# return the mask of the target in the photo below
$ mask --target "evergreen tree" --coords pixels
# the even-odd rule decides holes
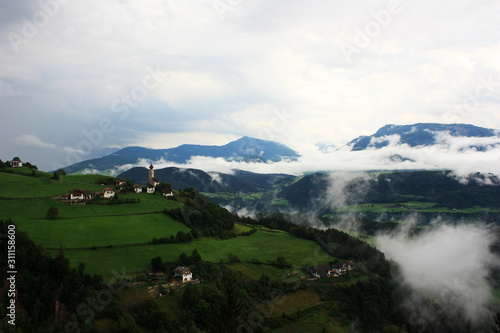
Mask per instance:
[[[499,310],[494,317],[495,325],[493,327],[493,333],[500,333],[500,310]]]
[[[59,215],[59,209],[53,206],[49,208],[46,214],[47,218],[52,219],[56,219]]]

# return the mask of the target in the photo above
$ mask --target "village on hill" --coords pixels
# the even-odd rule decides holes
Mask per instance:
[[[74,204],[85,204],[97,199],[105,199],[112,200],[116,198],[118,193],[126,193],[132,191],[137,194],[145,192],[144,193],[152,194],[156,192],[156,188],[160,185],[158,178],[154,177],[154,166],[151,164],[149,168],[149,180],[146,186],[137,185],[129,181],[116,179],[114,189],[110,187],[106,187],[100,191],[94,191],[84,190],[77,188],[73,188],[68,192],[54,198],[60,201],[60,202]],[[164,184],[161,194],[165,197],[173,197],[173,192],[170,184]]]

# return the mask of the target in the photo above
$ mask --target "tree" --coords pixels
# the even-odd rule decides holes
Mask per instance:
[[[235,332],[238,325],[238,319],[243,309],[243,304],[240,295],[240,293],[232,279],[231,279],[225,283],[224,288],[224,297],[222,305],[221,305],[223,317],[224,319],[222,327],[228,332]]]
[[[9,167],[9,163],[7,162],[3,162],[0,158],[0,169],[6,169],[4,168]]]
[[[276,265],[281,268],[289,267],[290,265],[283,256],[279,256],[276,261]]]
[[[49,208],[46,214],[47,218],[52,219],[56,219],[59,215],[59,209],[53,206]]]
[[[188,265],[189,263],[189,259],[186,253],[183,252],[179,257],[179,261],[180,265]]]
[[[201,297],[199,292],[196,286],[192,284],[188,284],[185,291],[183,295],[183,304],[186,309],[189,309],[197,305],[197,304],[200,300]]]
[[[196,264],[201,261],[202,257],[201,256],[198,252],[196,248],[192,251],[191,257],[191,259],[190,257],[192,263],[195,264]]]
[[[24,163],[24,165],[25,166],[32,170],[32,175],[34,176],[36,174],[36,170],[38,170],[38,167],[37,166],[30,163],[31,162],[28,162]]]
[[[267,275],[266,274],[262,274],[260,278],[259,279],[259,284],[264,287],[267,287],[269,283],[270,279],[271,278]]]
[[[59,169],[55,171],[54,170],[53,176],[54,174],[54,179],[56,180],[60,180],[60,176],[62,175],[66,175],[66,173],[64,169]]]
[[[154,271],[158,272],[163,270],[163,265],[164,267],[161,257],[157,256],[159,257],[152,258],[151,261],[151,265]]]
[[[494,317],[495,325],[493,327],[493,333],[500,333],[500,310],[499,310]]]
[[[198,239],[200,237],[200,233],[197,229],[193,228],[192,227],[191,232],[192,236],[196,239]]]
[[[240,262],[239,258],[237,257],[238,256],[230,253],[229,256],[229,261],[232,262]]]

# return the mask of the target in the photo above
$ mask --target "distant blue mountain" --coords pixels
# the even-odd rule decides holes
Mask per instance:
[[[128,147],[112,153],[106,156],[84,161],[68,166],[64,168],[67,173],[72,173],[81,172],[85,170],[91,170],[99,172],[109,172],[109,170],[115,170],[119,167],[129,164],[136,164],[139,159],[145,159],[153,162],[161,159],[175,163],[184,164],[194,156],[204,156],[216,158],[223,158],[228,161],[264,162],[263,163],[285,160],[296,160],[300,155],[293,150],[277,142],[262,140],[249,137],[243,137],[239,139],[222,146],[197,145],[189,144],[182,145],[175,148],[163,149],[151,149],[140,147]]]
[[[212,172],[208,173],[201,170],[193,169],[182,169],[174,167],[169,167],[155,170],[155,176],[161,182],[167,182],[171,184],[174,189],[181,189],[191,187],[195,188],[202,192],[227,192],[236,193],[245,192],[252,193],[270,190],[277,184],[287,182],[291,182],[296,176],[284,174],[260,174],[239,170],[233,170],[233,174],[228,174],[217,172]],[[144,167],[135,167],[118,175],[118,178],[132,180],[137,184],[145,185],[148,181],[148,173],[149,169]]]
[[[389,140],[383,138],[387,136],[396,135],[400,136],[399,144],[407,144],[411,147],[435,145],[438,133],[447,133],[454,137],[499,137],[500,135],[498,130],[484,128],[466,124],[448,124],[426,123],[419,123],[411,125],[385,125],[372,135],[368,136],[361,136],[349,142],[347,145],[352,147],[352,151],[364,150],[368,148],[374,148],[378,149],[389,145]],[[484,150],[486,147],[474,147],[479,150]]]

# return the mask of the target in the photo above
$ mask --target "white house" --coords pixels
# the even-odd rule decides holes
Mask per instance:
[[[173,192],[170,190],[164,190],[163,192],[163,196],[165,197],[169,197],[173,196]]]
[[[347,271],[347,267],[346,263],[342,263],[344,264],[335,265],[332,267],[332,271],[337,274],[340,275],[342,275],[346,273]]]
[[[115,192],[109,187],[106,187],[102,192],[102,193],[103,198],[110,199],[108,198],[113,198],[115,196]]]
[[[326,264],[322,265],[318,265],[310,267],[310,274],[314,277],[318,278],[322,278],[329,277],[330,275],[330,266]]]
[[[154,193],[155,191],[155,186],[151,185],[153,184],[148,184],[147,187],[147,193]]]
[[[22,162],[17,160],[12,160],[14,161],[10,161],[11,168],[12,167],[22,167]]]
[[[127,183],[123,180],[116,180],[115,185],[115,187],[120,188],[121,186],[126,184]]]
[[[142,186],[140,185],[134,185],[133,188],[135,193],[142,193]]]
[[[65,195],[66,199],[73,200],[89,200],[93,199],[93,195],[91,191],[80,190],[75,188]]]
[[[69,193],[70,195],[69,199],[72,200],[83,200],[84,198],[84,196],[82,192],[78,190],[75,190]]]
[[[182,281],[185,282],[191,281],[192,279],[192,274],[191,270],[188,267],[180,266],[174,270],[174,276],[178,276],[182,277]]]

